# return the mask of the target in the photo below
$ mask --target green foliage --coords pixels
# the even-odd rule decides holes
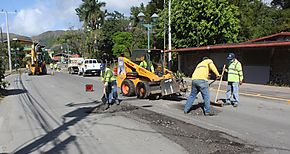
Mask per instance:
[[[79,17],[80,21],[83,21],[85,25],[83,26],[87,27],[87,26],[94,30],[99,29],[102,25],[105,18],[105,12],[101,10],[107,4],[104,2],[100,2],[97,0],[82,0],[83,3],[80,6],[80,7],[75,10],[77,14]]]
[[[11,44],[11,57],[13,66],[11,67],[14,68],[25,67],[26,63],[25,63],[22,61],[25,56],[26,53],[23,50],[24,48],[22,44],[18,42],[12,41]]]
[[[132,33],[128,32],[116,32],[113,37],[114,46],[113,47],[113,55],[118,56],[116,57],[120,56],[121,53],[125,53],[123,54],[127,55],[131,56],[131,46],[133,42],[133,38]]]
[[[7,47],[6,44],[0,42],[0,82],[1,82],[3,78],[4,80],[5,67],[7,63],[6,58],[7,60],[7,53],[6,55],[7,51]]]
[[[4,80],[2,81],[0,81],[0,89],[6,89],[10,84],[8,81]]]
[[[239,16],[241,23],[240,21],[241,29],[239,39],[240,42],[243,41],[260,37],[268,35],[282,31],[290,28],[290,14],[289,10],[285,9],[283,10],[275,6],[278,6],[276,5],[272,6],[272,7],[265,4],[262,1],[258,0],[245,1],[235,0],[229,0],[230,3],[238,7],[240,12],[240,16]]]
[[[290,0],[273,0],[271,3],[273,6],[280,7],[284,9],[290,9]]]
[[[237,42],[240,27],[238,17],[239,13],[237,7],[230,5],[227,1],[223,0],[211,1],[213,0],[197,0],[193,1],[189,0],[184,0],[182,1],[173,1],[172,4],[171,18],[172,32],[172,41],[175,47],[179,48],[184,47],[190,47],[208,45],[223,43]],[[162,19],[160,19],[164,21],[164,17],[168,17],[168,9],[160,12],[159,15]]]

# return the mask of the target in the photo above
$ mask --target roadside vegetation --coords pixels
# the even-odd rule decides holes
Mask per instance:
[[[269,4],[265,4],[260,0],[241,1],[239,0],[220,0],[216,1],[204,0],[184,0],[180,1],[172,1],[171,9],[172,33],[172,48],[193,47],[226,43],[235,43],[283,31],[289,31],[290,27],[290,14],[289,1],[285,0],[274,0]],[[83,3],[76,9],[76,13],[83,24],[83,29],[75,30],[73,26],[67,31],[62,31],[58,37],[52,37],[50,40],[46,41],[50,47],[57,52],[67,48],[72,53],[78,53],[90,58],[100,58],[104,55],[110,58],[118,57],[122,52],[129,57],[135,48],[147,48],[147,29],[142,26],[137,16],[142,11],[145,15],[145,23],[150,23],[150,17],[153,13],[157,13],[159,17],[150,35],[150,44],[151,48],[164,49],[164,32],[166,41],[165,48],[168,49],[167,45],[168,6],[168,1],[166,1],[165,10],[163,1],[151,0],[146,6],[142,3],[138,6],[131,7],[131,15],[128,17],[118,11],[109,12],[104,9],[107,3],[96,0],[83,0]],[[177,57],[173,55],[173,66]]]

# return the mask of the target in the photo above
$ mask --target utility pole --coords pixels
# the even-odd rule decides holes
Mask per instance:
[[[8,58],[9,64],[9,70],[11,74],[12,71],[12,67],[11,54],[10,39],[9,29],[8,18],[8,14],[12,14],[16,13],[16,11],[14,12],[9,12],[2,10],[0,13],[4,13],[6,17],[6,24],[7,38],[8,51],[8,55],[9,59]]]
[[[2,28],[3,27],[0,27],[1,33],[1,43],[4,43],[3,35]]]
[[[168,59],[169,69],[171,69],[171,64],[172,56],[171,49],[172,51],[171,42],[171,0],[169,0],[169,4],[168,8],[169,6],[168,13],[169,18],[168,21],[168,48],[169,52],[168,55]]]

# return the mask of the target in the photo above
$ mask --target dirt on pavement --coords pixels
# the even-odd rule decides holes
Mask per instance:
[[[90,112],[100,114],[105,114],[113,116],[124,116],[142,123],[145,123],[150,126],[159,133],[171,140],[180,145],[184,148],[190,153],[205,153],[220,154],[243,153],[255,153],[259,152],[257,147],[247,144],[241,140],[237,138],[217,130],[210,130],[199,127],[164,115],[151,111],[146,108],[151,106],[138,107],[125,103],[120,104],[122,105],[115,105],[111,106],[108,110],[104,110],[104,105],[101,105],[95,108]],[[192,115],[196,115],[195,113]]]

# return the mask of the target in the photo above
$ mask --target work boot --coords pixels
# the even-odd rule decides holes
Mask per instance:
[[[110,104],[107,103],[105,106],[105,110],[109,109],[110,108]]]
[[[215,116],[217,114],[211,113],[206,113],[203,115],[208,116]]]
[[[231,103],[230,102],[226,102],[226,103],[223,104],[225,105],[231,105]]]
[[[233,107],[238,107],[238,103],[234,103]]]
[[[116,102],[116,105],[120,105],[120,102],[117,98],[115,102]]]

